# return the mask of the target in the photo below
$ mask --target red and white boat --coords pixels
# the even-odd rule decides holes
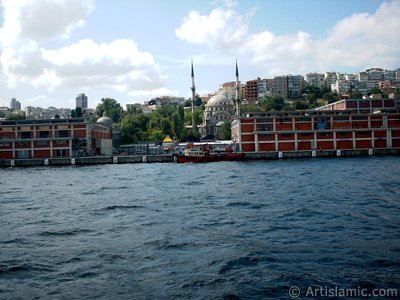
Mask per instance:
[[[182,154],[176,154],[176,160],[178,163],[197,162],[206,162],[229,161],[240,161],[244,159],[244,153],[234,152],[231,146],[227,145],[223,145],[201,144],[196,145],[194,144],[187,144]]]

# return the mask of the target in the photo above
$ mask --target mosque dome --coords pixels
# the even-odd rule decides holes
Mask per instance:
[[[233,104],[231,100],[226,97],[227,96],[220,94],[216,94],[218,95],[215,95],[209,99],[206,105],[206,107],[224,105],[228,105],[232,106]]]
[[[106,125],[112,125],[114,123],[112,119],[106,116],[106,112],[103,112],[103,116],[98,119],[97,122],[98,123],[102,123]]]

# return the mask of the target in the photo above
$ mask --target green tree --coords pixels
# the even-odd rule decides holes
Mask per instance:
[[[252,112],[261,112],[263,110],[261,106],[256,104],[240,104],[240,109],[241,115],[245,115]]]
[[[9,120],[22,120],[26,119],[25,115],[14,114],[10,114],[4,119]]]
[[[78,116],[78,118],[83,116],[82,108],[80,107],[76,107],[75,111],[76,115],[77,118]]]
[[[352,99],[362,99],[363,97],[362,93],[357,89],[355,89],[351,91],[350,95]]]
[[[146,140],[149,141],[156,141],[161,142],[163,139],[165,135],[163,133],[161,129],[156,129],[155,128],[147,130],[146,135],[147,135]]]
[[[71,112],[71,118],[75,118],[76,117],[76,113],[74,109],[72,109]]]
[[[202,104],[202,100],[199,95],[196,94],[195,99],[195,103],[194,103],[196,107],[200,106]]]
[[[226,122],[222,125],[221,130],[221,139],[226,140],[230,140],[231,138],[231,122]]]
[[[134,116],[128,114],[128,115],[124,116],[120,123],[121,139],[121,144],[137,143],[138,142],[147,140],[147,128],[149,121],[149,117],[144,114],[139,114]]]
[[[377,87],[375,87],[370,90],[370,94],[379,94],[383,97],[384,95],[382,90]]]
[[[329,102],[327,103],[330,103],[340,100],[340,97],[338,93],[336,92],[327,92],[323,94],[323,99],[327,101]]]
[[[305,110],[309,109],[309,106],[307,102],[303,101],[300,101],[298,100],[294,102],[294,109],[297,110]]]
[[[262,106],[265,110],[266,111],[281,111],[285,106],[285,102],[283,98],[274,96],[274,97],[263,96],[265,97],[260,102],[261,108]]]
[[[96,109],[96,113],[99,117],[103,116],[104,111],[105,112],[107,116],[113,120],[116,123],[120,122],[122,115],[123,110],[121,106],[115,99],[109,98],[101,98],[101,103],[97,105]]]

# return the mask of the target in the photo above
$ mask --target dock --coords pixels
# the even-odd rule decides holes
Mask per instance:
[[[64,158],[32,159],[0,159],[0,168],[19,167],[52,166],[65,166],[74,165],[78,166],[108,164],[122,164],[145,163],[173,163],[175,160],[173,155],[169,154],[165,155],[141,155],[119,156],[102,156],[86,157]],[[267,160],[284,159],[307,158],[313,159],[327,157],[345,157],[368,156],[381,156],[385,155],[400,156],[400,149],[389,148],[387,149],[374,149],[340,150],[299,151],[286,151],[279,152],[273,151],[269,152],[249,153],[244,153],[244,159],[248,161],[253,160]]]

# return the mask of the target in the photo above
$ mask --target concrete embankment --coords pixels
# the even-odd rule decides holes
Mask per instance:
[[[174,162],[174,157],[171,155],[137,155],[133,156],[115,156],[113,157],[107,156],[64,158],[34,159],[16,159],[12,160],[8,159],[0,159],[0,167],[22,167],[45,166],[56,166],[79,165],[112,164],[145,163],[161,163]],[[245,153],[245,160],[259,160],[278,159],[301,158],[335,157],[367,156],[380,155],[400,155],[400,149],[363,149],[361,150],[334,150],[306,151],[270,152],[258,153]]]
[[[156,163],[173,162],[174,160],[172,155],[163,155],[145,156],[141,155],[139,156],[116,156],[112,157],[108,156],[84,157],[68,158],[60,158],[38,159],[17,159],[13,160],[7,159],[0,159],[0,167],[22,167],[45,166],[56,166],[79,165],[111,164],[142,163]]]
[[[329,157],[339,157],[362,156],[385,155],[400,155],[400,149],[363,149],[359,150],[330,150],[308,151],[295,151],[279,152],[249,153],[245,153],[245,160],[257,160],[274,159],[297,158],[306,158]]]

